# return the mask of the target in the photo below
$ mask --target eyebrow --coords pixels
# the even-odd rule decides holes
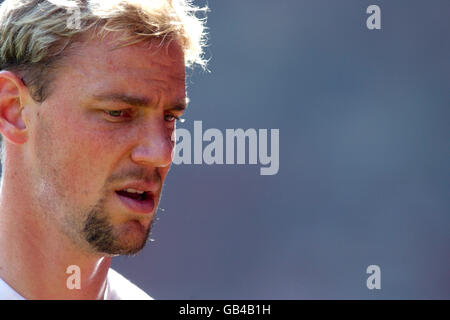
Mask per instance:
[[[102,101],[124,103],[132,106],[139,107],[151,107],[153,103],[153,100],[147,97],[134,96],[126,94],[116,93],[110,94],[104,94],[94,95],[93,99],[98,101]],[[169,110],[185,111],[189,102],[189,98],[185,97],[177,100]]]

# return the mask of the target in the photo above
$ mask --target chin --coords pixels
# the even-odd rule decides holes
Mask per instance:
[[[142,225],[140,222],[133,220],[121,225],[118,230],[114,230],[115,235],[114,244],[109,253],[117,255],[132,255],[136,254],[142,250],[145,246],[147,242],[150,232],[150,227]]]

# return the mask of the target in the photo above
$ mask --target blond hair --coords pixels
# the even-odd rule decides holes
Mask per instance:
[[[200,11],[204,12],[208,9],[192,6],[192,0],[35,0],[5,0],[0,7],[0,70],[11,70],[19,73],[36,101],[41,102],[48,96],[53,72],[72,43],[82,36],[88,34],[103,37],[110,32],[117,32],[118,42],[122,45],[130,45],[151,38],[160,38],[162,42],[168,39],[178,41],[183,48],[186,66],[189,67],[195,64],[205,67],[206,62],[203,56],[203,51],[205,44],[205,19],[198,18],[196,14]]]

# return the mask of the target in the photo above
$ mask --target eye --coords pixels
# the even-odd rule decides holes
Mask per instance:
[[[123,115],[125,111],[126,110],[109,110],[105,111],[109,116],[114,117],[119,117]]]
[[[172,122],[177,121],[184,122],[184,119],[179,119],[181,118],[173,114],[166,114],[165,116],[165,120],[168,122]]]
[[[122,109],[120,110],[103,110],[104,114],[112,121],[125,120],[129,120],[134,116],[134,112],[130,109]]]

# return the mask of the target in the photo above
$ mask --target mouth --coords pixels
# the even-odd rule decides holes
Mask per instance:
[[[137,213],[141,213],[148,214],[152,212],[155,206],[155,201],[153,192],[127,188],[129,189],[125,189],[114,191],[118,197],[127,208],[132,211]]]

